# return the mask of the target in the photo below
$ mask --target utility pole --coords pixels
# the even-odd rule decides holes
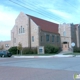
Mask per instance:
[[[28,26],[29,28],[28,32],[29,31],[28,39],[29,37],[28,41],[29,39],[29,46],[31,50],[31,24],[30,17],[28,15],[29,20],[28,24],[30,25]]]

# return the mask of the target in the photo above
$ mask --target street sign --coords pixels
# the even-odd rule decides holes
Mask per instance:
[[[71,46],[74,47],[75,45],[74,41],[73,43],[72,41]]]

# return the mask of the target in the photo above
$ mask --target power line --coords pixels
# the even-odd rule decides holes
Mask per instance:
[[[54,16],[48,15],[49,13],[48,11],[48,14],[43,12],[44,11],[44,9],[42,9],[37,11],[39,11],[39,12],[44,14],[48,16],[47,17],[51,18],[49,19],[54,19],[52,17]],[[27,5],[33,8],[34,7],[35,9],[36,6],[28,2],[23,3],[21,0],[20,2],[26,5],[25,3],[27,3],[30,5]],[[56,18],[57,20],[59,19],[57,18]],[[43,10],[42,12],[41,10],[42,10]],[[33,1],[33,3],[34,3],[34,2]],[[51,13],[50,12],[50,14],[51,14]]]
[[[55,19],[56,21],[61,22],[59,18],[54,18],[53,16],[49,15],[47,13],[45,13],[42,11],[41,10],[38,10],[38,11],[33,10],[32,8],[34,7],[35,8],[36,6],[33,5],[33,4],[31,4],[31,3],[27,2],[29,5],[28,6],[31,7],[31,8],[28,8],[29,7],[23,6],[24,4],[26,5],[25,3],[27,3],[20,0],[17,0],[18,2],[14,2],[14,1],[10,0],[11,2],[14,2],[16,4],[20,6],[21,6],[31,11],[35,12],[47,18],[53,20],[53,18]],[[65,3],[71,6],[69,3]],[[21,2],[21,3],[20,3]],[[43,10],[43,9],[42,10]],[[53,17],[53,18],[52,18]],[[57,20],[56,19],[57,19]]]
[[[35,11],[32,9],[26,7],[21,4],[18,3],[11,0],[8,0],[16,4],[29,10],[37,13],[43,16],[47,17],[48,16],[44,15],[41,13],[37,11]],[[49,18],[51,19],[50,16]],[[60,22],[59,20],[58,22]],[[53,18],[52,17],[52,19],[53,19]]]
[[[46,14],[44,15],[48,17],[46,18],[53,19],[56,21],[61,22],[63,21],[60,21],[61,18],[57,18],[57,17],[54,16],[54,17],[50,15],[47,15],[49,14],[42,12],[44,11],[40,11],[43,9],[39,10],[38,9],[39,13],[44,13],[41,15]],[[28,2],[24,1],[26,2],[23,3],[23,1],[19,0],[18,1],[24,4],[27,5],[25,3],[31,4],[29,6],[33,8],[34,7],[35,8],[37,6],[33,5],[34,3],[33,1],[32,4]],[[66,3],[66,4],[71,6],[72,7],[69,3]],[[62,18],[63,19],[64,21],[66,20]],[[65,10],[64,8],[63,10]],[[38,4],[38,3],[37,2],[37,4]],[[40,7],[40,6],[39,5],[39,7]],[[35,11],[35,10],[34,9],[34,11]],[[51,13],[50,12],[50,14],[51,14]],[[53,17],[54,18],[52,18],[52,17]]]
[[[46,10],[43,9],[39,10],[38,8],[38,11],[46,15],[48,18],[57,20],[58,22],[62,22],[60,21],[61,19],[56,17],[56,16],[57,15],[53,16],[54,14],[48,12],[48,13],[49,14],[42,12]],[[32,4],[36,4],[34,2],[30,3],[26,1],[23,3],[22,1],[18,0],[19,1],[24,4],[27,5],[25,3],[31,4],[29,6],[33,8],[33,7],[37,7],[34,5]],[[40,4],[39,7],[41,7]],[[37,2],[36,6],[37,4],[38,4]],[[41,12],[41,10],[42,10],[42,11]],[[50,14],[52,15],[49,15]],[[64,20],[64,19],[63,18],[63,20]]]

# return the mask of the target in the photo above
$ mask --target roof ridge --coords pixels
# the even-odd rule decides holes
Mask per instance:
[[[25,14],[28,16],[37,24],[40,28],[44,31],[50,32],[58,34],[58,28],[59,24],[48,21],[42,19],[32,16]]]
[[[30,15],[26,14],[27,16],[32,17],[45,21],[55,24],[56,24],[60,25],[57,23],[55,23],[44,19],[40,18]]]

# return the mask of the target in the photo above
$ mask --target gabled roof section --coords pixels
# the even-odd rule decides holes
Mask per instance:
[[[31,16],[26,14],[28,16],[41,28],[41,30],[53,33],[59,34],[58,31],[58,24],[54,23],[41,19]]]

